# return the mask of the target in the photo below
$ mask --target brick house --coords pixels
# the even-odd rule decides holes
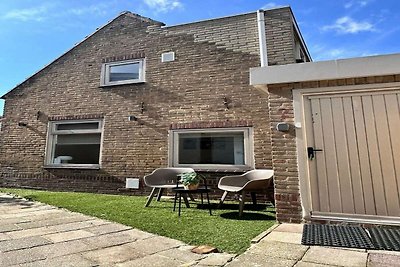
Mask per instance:
[[[0,185],[79,191],[114,192],[124,187],[126,177],[140,177],[160,166],[190,166],[211,176],[219,177],[231,172],[240,172],[255,168],[272,168],[270,117],[268,107],[268,94],[253,89],[249,81],[249,68],[260,66],[260,57],[270,65],[278,65],[302,62],[311,60],[290,8],[285,7],[173,26],[166,26],[162,23],[125,11],[38,72],[1,97],[5,100],[3,128],[0,134]]]

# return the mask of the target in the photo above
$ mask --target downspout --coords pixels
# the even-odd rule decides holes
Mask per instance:
[[[268,66],[267,47],[266,41],[265,22],[264,11],[262,10],[258,10],[257,13],[257,17],[258,33],[259,41],[260,59],[261,67],[263,67]]]

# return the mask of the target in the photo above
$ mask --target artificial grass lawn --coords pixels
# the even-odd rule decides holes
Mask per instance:
[[[215,209],[217,202],[213,203],[212,217],[206,208],[196,208],[196,204],[192,203],[189,209],[182,205],[181,216],[172,211],[173,201],[168,199],[158,202],[154,200],[148,208],[143,207],[147,197],[112,195],[85,193],[55,192],[19,189],[8,189],[2,188],[0,192],[9,192],[30,199],[81,213],[116,222],[149,232],[179,240],[192,245],[207,244],[216,247],[221,251],[232,253],[242,253],[250,244],[251,239],[272,226],[275,222],[273,208],[268,208],[264,205],[258,205],[257,210],[249,210],[251,205],[245,207],[245,211],[242,217],[238,218],[238,204],[228,204],[219,209]]]

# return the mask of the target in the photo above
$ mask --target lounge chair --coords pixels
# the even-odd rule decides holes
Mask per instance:
[[[170,167],[168,168],[159,168],[153,171],[151,174],[144,176],[144,183],[148,186],[153,188],[151,192],[145,205],[145,207],[149,206],[152,200],[156,193],[156,189],[160,189],[157,196],[157,201],[159,201],[165,189],[169,189],[177,187],[177,179],[178,179],[177,175],[188,172],[194,172],[193,168],[178,168]]]
[[[222,205],[229,191],[239,194],[239,216],[242,216],[245,200],[245,196],[246,192],[250,192],[252,197],[253,203],[256,204],[256,198],[255,191],[262,191],[273,185],[272,179],[274,172],[273,170],[263,169],[249,171],[241,175],[225,176],[220,179],[218,184],[218,188],[225,191],[222,196],[219,206]]]

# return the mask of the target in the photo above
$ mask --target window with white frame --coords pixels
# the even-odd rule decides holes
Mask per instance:
[[[49,125],[46,160],[46,165],[56,167],[77,167],[98,168],[100,165],[100,156],[103,124],[103,120],[80,120],[78,121],[64,121],[50,122]]]
[[[171,143],[171,164],[174,166],[190,166],[197,169],[247,169],[252,168],[254,164],[253,155],[253,143],[252,128],[225,128],[221,129],[214,129],[172,130]]]
[[[145,59],[136,59],[134,60],[121,61],[117,62],[105,63],[102,65],[101,78],[101,83],[100,81],[101,86],[106,86],[127,84],[145,82]]]

